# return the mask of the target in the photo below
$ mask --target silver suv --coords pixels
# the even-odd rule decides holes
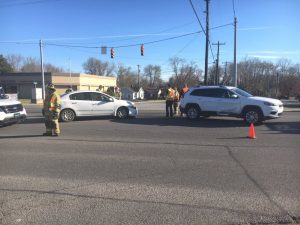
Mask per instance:
[[[253,96],[250,94],[236,87],[222,86],[203,86],[191,88],[180,101],[180,110],[187,115],[188,119],[196,119],[201,116],[205,117],[214,116],[225,116],[243,118],[248,123],[259,123],[267,119],[279,118],[283,112],[283,103],[279,100],[270,98]]]

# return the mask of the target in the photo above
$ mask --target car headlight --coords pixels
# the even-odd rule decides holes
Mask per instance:
[[[269,106],[276,106],[276,104],[268,102],[264,102],[264,105]]]
[[[130,105],[127,107],[134,109],[136,109],[136,106],[132,105]]]
[[[135,104],[133,102],[129,101],[127,101],[127,104],[130,106],[135,106]]]

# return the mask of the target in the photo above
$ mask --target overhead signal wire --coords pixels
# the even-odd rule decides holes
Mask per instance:
[[[123,48],[130,47],[139,46],[142,44],[146,45],[151,44],[162,42],[175,39],[184,37],[200,33],[203,31],[195,31],[197,32],[193,32],[180,35],[172,37],[162,39],[151,41],[140,43],[131,44],[127,45],[113,46],[107,46],[107,48]],[[102,47],[98,46],[92,46],[78,45],[58,44],[53,43],[49,42],[44,42],[44,45],[61,47],[70,48],[76,48],[95,49],[99,49]],[[36,44],[38,43],[33,41],[35,40],[25,40],[23,41],[0,41],[0,44],[13,44],[32,45]],[[229,24],[226,24],[210,28],[210,30],[216,29],[232,25],[232,23],[227,23]]]
[[[107,48],[119,48],[132,47],[139,46],[142,44],[146,45],[148,44],[152,44],[165,41],[171,40],[175,39],[192,35],[203,32],[201,31],[197,31],[195,32],[188,33],[181,35],[176,36],[168,38],[167,38],[151,41],[140,43],[130,44],[126,45],[112,46],[107,46]],[[98,49],[102,47],[98,46],[91,46],[73,45],[58,44],[50,43],[45,43],[45,45],[49,45],[53,46],[64,47],[83,48],[90,48],[88,49],[94,48]],[[211,30],[220,28],[232,25],[232,23],[227,23],[229,24],[226,24],[214,27],[209,30]]]
[[[197,31],[195,32],[189,33],[173,37],[161,39],[159,40],[152,41],[140,43],[126,45],[114,46],[107,46],[107,48],[122,48],[129,47],[140,46],[142,44],[146,45],[148,44],[152,44],[160,42],[166,41],[183,37],[193,35],[199,33],[201,33],[201,31]],[[49,45],[53,46],[64,47],[83,48],[90,48],[88,49],[94,48],[98,49],[102,47],[96,46],[91,46],[73,45],[65,45],[61,44],[45,43],[45,45]]]

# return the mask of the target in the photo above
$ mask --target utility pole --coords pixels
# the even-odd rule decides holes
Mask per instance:
[[[137,65],[138,69],[138,90],[140,87],[140,65]]]
[[[205,54],[205,68],[204,81],[204,85],[207,85],[208,73],[208,56],[209,40],[209,1],[211,0],[204,0],[206,3],[206,12],[205,10],[206,16],[206,37]]]
[[[227,72],[227,66],[229,62],[227,61],[222,63],[225,64],[224,74],[223,83],[222,81],[223,85],[226,85],[228,79]]]
[[[278,96],[279,88],[279,74],[277,71],[276,76],[276,98],[280,97]]]
[[[237,39],[236,41],[237,37],[236,38],[237,34],[237,19],[238,18],[234,17],[234,69],[233,67],[234,75],[234,86],[237,87],[237,62],[236,55],[237,43]]]
[[[217,44],[213,44],[211,45],[216,45],[218,46],[217,49],[217,53],[216,66],[216,70],[215,81],[215,85],[219,85],[219,47],[221,45],[225,45],[225,43],[220,43],[219,40]]]
[[[41,39],[39,43],[40,49],[40,53],[41,65],[42,81],[42,96],[44,102],[45,99],[45,83],[44,72],[43,53],[43,44]]]

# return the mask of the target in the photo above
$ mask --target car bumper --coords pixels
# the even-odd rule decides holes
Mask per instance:
[[[14,123],[24,121],[27,117],[27,116],[26,112],[9,113],[8,114],[1,112],[0,113],[0,123],[3,124],[10,123]]]
[[[265,114],[264,112],[265,118],[266,119],[274,119],[278,118],[282,116],[284,110],[283,106],[272,106],[274,107],[270,107],[268,111]]]

